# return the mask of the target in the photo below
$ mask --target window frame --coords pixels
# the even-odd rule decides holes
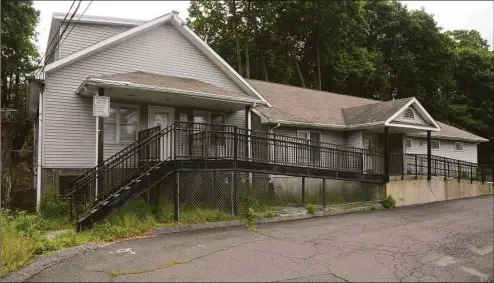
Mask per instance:
[[[212,115],[219,115],[223,116],[223,118],[224,124],[217,124],[220,125],[227,125],[226,122],[227,117],[226,113],[218,112],[213,112],[205,110],[193,110],[192,121],[194,124],[194,133],[197,134],[205,131],[210,127],[212,128],[213,124],[212,123]],[[209,142],[208,142],[210,146],[226,146],[226,139],[224,135],[220,134],[214,136]],[[195,118],[196,114],[206,114],[206,126],[204,127],[196,126]]]
[[[413,147],[413,139],[411,138],[406,138],[405,141],[405,148],[410,149]],[[408,146],[408,143],[406,142],[410,141],[410,146]]]
[[[441,144],[439,140],[431,140],[431,150],[440,150],[441,146]],[[432,146],[433,142],[437,142],[438,146],[439,147],[435,148]]]
[[[455,151],[464,151],[464,142],[456,142],[455,141],[454,146]],[[457,144],[461,144],[461,149],[459,149],[457,148]]]
[[[117,108],[115,120],[116,129],[115,130],[116,132],[115,137],[116,135],[115,141],[108,142],[105,138],[104,140],[104,144],[130,144],[138,140],[138,134],[140,127],[140,105],[121,103],[114,103],[110,102],[110,108]],[[121,107],[134,108],[136,108],[137,113],[136,128],[136,133],[134,141],[122,141],[121,138],[120,134],[121,118],[120,109]],[[103,118],[103,124],[106,124],[104,120]]]

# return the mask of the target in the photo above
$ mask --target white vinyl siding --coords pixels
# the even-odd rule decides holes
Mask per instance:
[[[457,159],[469,162],[477,163],[477,143],[463,142],[463,151],[459,151],[455,150],[455,141],[447,140],[440,140],[440,148],[437,150],[432,150],[432,155],[440,156],[453,159]],[[407,137],[412,139],[412,147],[406,149],[406,152],[410,154],[427,154],[427,140],[423,138]]]
[[[352,132],[347,132],[346,137],[346,146],[350,147],[359,148],[364,148],[364,132],[362,131],[350,131]]]
[[[426,121],[419,113],[415,108],[415,107],[412,106],[406,109],[391,122],[410,124],[427,125],[429,124]],[[413,111],[414,117],[413,119],[412,119],[405,117],[405,113],[407,109],[411,109]]]
[[[123,32],[134,27],[132,26],[126,26],[108,25],[98,24],[76,23],[75,28],[73,24],[70,25],[65,33],[64,38],[59,50],[59,55],[58,59],[61,59],[71,54],[118,34]],[[63,31],[65,25],[61,26]],[[70,34],[67,32],[71,30]]]
[[[43,166],[47,168],[86,168],[93,167],[96,161],[95,128],[95,119],[92,115],[92,99],[80,97],[74,93],[86,77],[117,73],[139,71],[192,78],[200,80],[223,88],[233,93],[239,93],[247,95],[202,53],[173,27],[169,24],[165,24],[110,48],[74,63],[47,75],[45,88],[44,123],[45,129],[43,159]],[[243,127],[245,123],[245,111],[238,111],[227,116],[227,122]]]

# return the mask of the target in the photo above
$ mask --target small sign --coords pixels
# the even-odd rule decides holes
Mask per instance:
[[[109,117],[110,111],[110,97],[104,96],[94,96],[93,99],[93,116],[100,117]]]

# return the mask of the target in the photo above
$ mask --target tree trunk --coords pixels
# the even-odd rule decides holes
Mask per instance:
[[[245,41],[245,57],[246,63],[245,61],[246,73],[245,71],[246,78],[250,79],[250,70],[249,51],[249,47],[248,49],[249,44],[250,20],[250,0],[248,0],[247,2],[247,6],[246,23],[247,21],[246,27],[247,35]]]
[[[322,89],[321,84],[322,86],[321,80],[321,76],[320,59],[319,42],[317,42],[316,45],[317,63],[317,73],[318,85],[318,89],[320,90]]]
[[[242,76],[243,76],[242,67],[241,55],[240,44],[240,39],[238,35],[238,26],[236,2],[233,0],[231,6],[231,11],[233,19],[232,24],[233,22],[233,27],[235,40],[236,46],[236,52],[238,73]]]
[[[294,59],[297,71],[298,74],[303,88],[305,88],[305,83],[301,72],[299,66],[298,60],[295,57]]]
[[[263,52],[261,49],[260,53],[261,59],[261,63],[264,76],[264,80],[267,82],[269,81],[268,76],[267,68],[266,65],[265,58],[263,54]]]

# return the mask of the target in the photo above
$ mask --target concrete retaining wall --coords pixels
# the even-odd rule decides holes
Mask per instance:
[[[492,182],[485,182],[483,185],[482,182],[465,180],[460,180],[449,178],[445,180],[444,177],[432,177],[431,181],[427,181],[427,176],[419,176],[416,180],[414,176],[405,176],[405,180],[401,180],[401,177],[392,177],[389,183],[386,184],[386,195],[392,195],[396,202],[396,206],[400,206],[425,203],[471,197],[494,194],[494,186]]]

